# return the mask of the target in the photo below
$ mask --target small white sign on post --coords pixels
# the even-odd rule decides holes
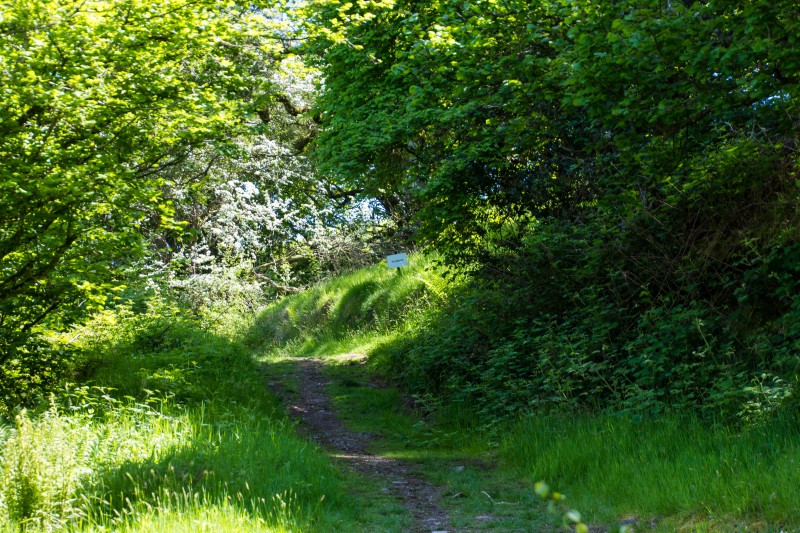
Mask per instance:
[[[390,269],[403,267],[407,267],[409,264],[407,254],[403,253],[391,255],[387,257],[388,268]]]

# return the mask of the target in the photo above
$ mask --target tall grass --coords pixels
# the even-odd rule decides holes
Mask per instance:
[[[246,336],[245,342],[274,356],[289,355],[319,356],[323,357],[354,351],[365,353],[379,353],[378,347],[392,343],[407,332],[416,328],[445,297],[447,282],[435,265],[435,257],[412,254],[410,258],[410,266],[399,270],[388,270],[385,264],[359,270],[319,284],[302,293],[290,296],[270,306],[262,312]],[[380,362],[373,359],[371,364],[380,366]]]
[[[381,266],[353,273],[274,304],[257,319],[232,310],[222,314],[219,308],[198,317],[188,316],[165,298],[109,310],[75,332],[69,332],[60,339],[81,353],[76,378],[88,385],[58,394],[44,412],[21,412],[12,423],[0,426],[0,529],[148,530],[287,531],[348,529],[358,522],[359,502],[346,498],[343,478],[319,450],[298,437],[279,405],[266,389],[263,369],[255,356],[263,353],[318,355],[361,349],[401,330],[407,317],[436,295],[441,278],[430,270],[430,261],[411,259],[417,265],[400,273]]]
[[[163,520],[166,515],[183,522],[187,515],[216,513],[238,525],[242,520],[262,529],[307,524],[325,495],[337,496],[336,477],[324,458],[300,444],[283,422],[268,421],[240,411],[215,419],[207,416],[200,407],[169,416],[147,404],[127,402],[98,405],[93,402],[77,411],[53,408],[35,419],[22,412],[2,443],[5,449],[0,474],[0,522],[30,529],[50,530],[65,526],[93,528],[103,526],[128,527],[142,520]],[[92,412],[99,407],[105,411],[99,419]]]
[[[484,438],[482,454],[501,456],[500,466],[509,486],[523,479],[530,491],[536,481],[544,480],[569,495],[569,506],[581,510],[588,521],[609,523],[636,516],[642,523],[657,518],[667,530],[704,520],[714,522],[721,531],[760,524],[800,526],[800,431],[797,418],[784,412],[766,424],[748,427],[714,426],[692,417],[672,415],[644,422],[596,413],[577,416],[534,413],[518,422],[492,425],[492,431],[473,431],[493,421],[477,419],[467,405],[440,405],[433,399],[416,404],[437,409],[439,415],[417,422],[392,418],[400,414],[381,403],[384,420],[376,413],[381,394],[399,403],[395,393],[354,387],[345,375],[346,386],[332,390],[351,423],[360,431],[374,431],[377,426],[398,437],[386,445],[385,453],[420,460],[433,457],[475,456],[478,438]],[[388,375],[404,360],[400,349],[425,331],[428,325],[450,319],[442,314],[444,300],[457,292],[421,257],[416,265],[400,276],[381,267],[355,272],[276,303],[260,315],[249,335],[275,357],[297,355],[327,356],[354,350],[367,354],[372,369]],[[436,422],[457,412],[470,423]]]
[[[286,357],[298,355],[325,357],[355,351],[368,355],[372,370],[388,374],[405,362],[403,349],[429,326],[447,320],[442,303],[456,292],[425,257],[412,256],[412,266],[398,274],[381,265],[346,275],[270,305],[256,317],[233,313],[188,318],[162,301],[135,312],[125,306],[106,313],[67,339],[83,343],[78,377],[88,385],[63,392],[42,412],[22,412],[12,423],[0,426],[0,530],[155,531],[311,531],[392,530],[401,515],[387,516],[385,502],[376,504],[368,480],[358,480],[360,492],[312,445],[299,438],[265,385],[264,372],[275,378],[285,373]],[[598,414],[540,414],[506,425],[478,419],[468,405],[440,405],[434,399],[416,404],[438,412],[421,420],[402,410],[397,392],[358,385],[363,377],[345,365],[333,366],[330,373],[343,383],[331,391],[357,430],[388,434],[381,453],[429,463],[428,472],[456,494],[468,494],[466,507],[480,515],[488,492],[507,501],[530,501],[534,481],[544,480],[569,495],[569,506],[581,510],[588,521],[609,523],[632,515],[643,521],[657,517],[665,529],[716,523],[716,531],[765,524],[792,529],[800,526],[800,425],[796,416],[780,410],[771,420],[749,428],[714,427],[691,417],[666,416],[649,422]],[[499,472],[465,474],[445,461],[485,454],[501,457]],[[537,510],[506,516],[518,530]]]
[[[239,331],[212,329],[202,322],[159,312],[133,313],[128,309],[118,309],[86,327],[82,374],[89,385],[69,390],[53,398],[49,409],[42,412],[22,412],[0,432],[0,529],[42,531],[61,529],[79,530],[238,531],[297,531],[334,528],[343,515],[353,521],[358,509],[345,498],[341,476],[320,451],[298,436],[265,386],[262,371],[250,352],[235,340]]]
[[[800,526],[800,427],[796,416],[787,414],[761,425],[739,430],[712,426],[689,416],[667,416],[648,422],[634,422],[628,418],[594,414],[581,416],[532,416],[517,424],[503,442],[501,454],[506,464],[529,481],[544,479],[570,495],[570,504],[597,520],[610,521],[627,516],[647,518],[667,516],[713,518],[719,523],[733,524],[740,520],[750,524],[765,521],[770,524]]]

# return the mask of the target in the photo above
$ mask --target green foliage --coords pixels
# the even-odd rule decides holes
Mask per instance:
[[[758,405],[756,417],[769,417],[780,404],[792,403],[797,373],[797,309],[792,297],[799,277],[793,262],[798,242],[797,121],[798,80],[791,70],[796,64],[797,22],[786,19],[792,5],[751,1],[745,8],[729,2],[479,2],[450,1],[359,3],[329,1],[309,4],[311,50],[325,52],[320,65],[327,81],[318,103],[325,124],[315,148],[321,165],[339,180],[360,186],[373,195],[408,192],[418,198],[420,236],[451,264],[473,270],[469,285],[451,293],[448,305],[415,336],[391,349],[392,369],[414,393],[478,405],[490,418],[562,403],[642,414],[685,408],[753,419],[745,405]]]
[[[712,329],[699,323],[697,307],[674,308],[674,316],[665,317],[666,309],[655,306],[636,337],[649,360],[673,356],[660,347],[671,342],[670,330],[675,329],[677,342],[707,346],[694,370],[667,368],[635,375],[630,367],[614,371],[630,355],[622,349],[621,360],[604,361],[590,350],[611,355],[615,347],[595,343],[598,337],[609,343],[615,339],[610,319],[625,315],[606,305],[589,316],[585,306],[575,311],[574,320],[587,323],[583,331],[573,324],[563,328],[555,318],[523,329],[518,310],[526,297],[510,301],[507,292],[464,282],[448,282],[426,270],[406,279],[373,268],[322,284],[309,295],[295,295],[265,310],[251,333],[271,338],[269,374],[277,379],[287,373],[292,355],[322,356],[332,383],[328,390],[345,422],[356,431],[381,436],[371,447],[371,452],[417,462],[434,481],[446,488],[444,501],[453,512],[453,528],[488,527],[468,517],[490,515],[495,529],[546,528],[531,485],[543,478],[570,494],[567,507],[562,497],[552,503],[559,523],[577,508],[586,524],[624,530],[647,528],[666,531],[709,527],[711,531],[793,528],[798,521],[796,453],[800,435],[793,396],[783,397],[796,386],[773,375],[729,375],[706,360],[719,351]],[[390,288],[401,289],[410,281],[426,285],[415,305],[376,306],[387,330],[366,319],[368,309],[360,304]],[[697,407],[697,399],[681,399],[675,389],[702,391],[707,407],[703,414],[672,413],[663,411]],[[628,410],[630,414],[603,414],[585,408],[591,394],[612,411]],[[572,308],[576,300],[560,303],[548,295],[549,313]],[[571,250],[580,240],[563,238],[560,231],[550,238]],[[660,387],[669,400],[653,394],[652,376],[665,376]],[[366,363],[336,354],[366,353]],[[552,358],[540,363],[529,358],[533,350]],[[412,399],[381,381],[401,383]],[[567,280],[559,277],[548,290],[562,290]],[[318,307],[326,294],[333,298],[330,308]],[[703,391],[703,383],[713,383],[715,390]],[[737,418],[731,425],[726,422],[727,413]],[[626,375],[639,380],[637,389]],[[621,382],[602,382],[616,376]],[[616,387],[621,396],[609,395]]]
[[[232,521],[258,527],[259,522],[272,527],[290,529],[308,520],[325,492],[330,498],[336,490],[333,472],[323,457],[304,448],[285,424],[269,420],[244,407],[231,404],[224,409],[213,404],[180,410],[174,400],[150,398],[147,402],[120,401],[94,390],[80,389],[63,400],[69,403],[62,408],[53,407],[41,417],[33,418],[24,413],[18,417],[14,429],[5,437],[0,480],[1,524],[17,524],[29,530],[49,530],[53,528],[134,527],[142,520],[196,515],[215,510],[230,510]],[[307,475],[318,481],[314,486],[299,481]]]
[[[413,190],[425,203],[410,203],[408,216],[423,208],[416,221],[428,237],[452,251],[469,246],[476,227],[473,219],[484,205],[502,205],[509,213],[518,212],[534,197],[542,203],[559,204],[570,185],[552,177],[554,168],[529,164],[532,149],[556,149],[570,137],[559,134],[549,115],[559,110],[534,107],[533,95],[553,92],[546,77],[541,75],[553,53],[547,44],[535,41],[524,21],[539,21],[546,27],[551,19],[546,6],[528,3],[394,2],[352,4],[341,2],[309,3],[309,32],[319,38],[312,40],[311,49],[325,52],[321,67],[326,83],[317,105],[328,119],[315,144],[318,162],[332,177],[357,186],[379,199]],[[540,175],[547,179],[539,185],[536,181]]]
[[[0,462],[0,527],[42,531],[63,528],[74,530],[120,529],[141,530],[180,530],[200,521],[224,531],[304,531],[314,522],[332,525],[352,511],[342,496],[342,481],[324,456],[295,435],[293,425],[285,420],[275,399],[268,394],[261,369],[248,350],[236,341],[244,315],[232,316],[212,327],[204,317],[182,312],[174,304],[152,297],[131,306],[122,305],[99,314],[71,335],[78,365],[76,376],[88,385],[57,392],[45,413],[20,412],[12,427],[3,426]]]
[[[230,58],[230,46],[241,40],[248,23],[233,3],[164,1],[154,2],[64,2],[15,0],[3,3],[0,24],[0,100],[0,157],[4,162],[0,176],[0,321],[4,339],[12,345],[23,343],[34,327],[58,310],[58,321],[68,324],[98,309],[123,278],[121,269],[143,253],[140,229],[147,225],[172,225],[173,209],[162,196],[163,169],[180,164],[191,150],[202,144],[221,140],[237,127],[242,103],[237,97],[246,75]]]
[[[385,261],[378,265],[347,274],[331,280],[320,282],[302,293],[289,296],[265,308],[245,337],[245,342],[251,347],[260,347],[302,355],[326,356],[370,347],[361,345],[362,341],[372,344],[383,340],[387,342],[410,327],[409,318],[422,315],[427,307],[441,299],[445,282],[430,258],[413,253],[410,257],[410,266],[400,270],[388,270]]]
[[[49,395],[60,389],[65,379],[71,378],[75,367],[75,350],[63,345],[55,345],[38,336],[27,339],[25,343],[6,346],[3,350],[7,357],[0,365],[0,416],[11,421],[14,417],[15,411],[23,407],[33,407],[45,403]]]
[[[740,417],[746,403],[762,406],[746,416],[748,422],[770,417],[778,408],[790,409],[796,392],[796,338],[789,328],[796,322],[796,309],[792,300],[773,300],[768,309],[754,310],[740,304],[729,284],[715,283],[710,275],[700,282],[709,295],[704,300],[696,293],[655,296],[622,275],[624,259],[601,239],[579,238],[579,230],[539,225],[529,241],[529,256],[496,263],[510,274],[490,281],[482,276],[447,291],[446,303],[435,310],[403,339],[385,348],[393,373],[410,392],[422,396],[434,395],[447,402],[466,403],[482,411],[488,424],[520,411],[582,406],[645,415],[676,409],[699,409],[711,416]],[[775,253],[780,256],[793,248],[786,247]],[[739,274],[761,276],[749,269]],[[704,272],[695,270],[691,273],[699,278]],[[765,382],[769,385],[754,388],[753,384]],[[750,322],[743,328],[743,315]],[[771,287],[764,292],[779,294]],[[726,306],[720,299],[731,298]]]
[[[481,278],[447,282],[433,271],[415,269],[400,275],[384,271],[385,266],[354,273],[267,307],[247,337],[252,346],[265,344],[279,351],[315,355],[367,350],[374,368],[386,373],[429,410],[454,404],[480,412],[482,424],[491,425],[521,412],[592,407],[646,418],[665,411],[699,409],[709,417],[721,417],[756,425],[795,405],[796,382],[790,377],[795,371],[792,347],[796,341],[779,336],[769,341],[765,334],[793,316],[793,302],[778,322],[765,323],[760,330],[736,338],[728,317],[707,312],[700,302],[657,300],[639,293],[639,305],[628,309],[616,303],[630,297],[614,271],[606,274],[585,263],[580,247],[594,248],[583,239],[566,238],[557,227],[549,237],[540,225],[533,257],[563,258],[557,263],[518,262],[512,280],[525,274],[525,264],[532,267],[530,277],[546,271],[548,283],[515,285],[498,281],[491,285]],[[605,284],[575,292],[587,276],[598,282],[608,276]]]

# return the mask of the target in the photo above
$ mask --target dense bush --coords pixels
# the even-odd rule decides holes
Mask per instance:
[[[534,224],[513,256],[492,255],[490,267],[472,274],[470,282],[449,295],[449,303],[427,327],[394,351],[393,364],[404,385],[419,395],[437,395],[448,400],[475,404],[491,419],[530,409],[550,409],[558,405],[648,414],[677,409],[701,409],[711,416],[739,416],[751,420],[768,414],[795,393],[800,314],[795,297],[798,281],[798,244],[790,242],[765,248],[749,244],[728,255],[729,264],[693,262],[694,247],[672,262],[654,257],[645,264],[656,272],[632,264],[630,249],[644,250],[635,230],[611,232],[596,221],[581,227],[567,227],[555,221]]]
[[[324,121],[315,152],[322,166],[340,182],[372,193],[409,192],[418,199],[420,236],[455,268],[471,271],[471,283],[450,295],[450,303],[425,330],[394,351],[394,366],[406,385],[417,393],[473,402],[493,416],[560,403],[649,413],[689,407],[752,419],[787,401],[796,381],[800,221],[797,173],[797,76],[797,29],[796,7],[786,2],[663,2],[651,1],[491,2],[431,1],[353,2],[330,0],[308,6],[313,24],[311,46],[319,55],[326,84],[317,103]]]
[[[54,345],[37,336],[32,336],[19,343],[8,343],[0,349],[0,412],[0,416],[9,420],[13,419],[14,414],[19,408],[36,406],[61,387],[63,380],[71,377],[75,367],[75,352],[67,347]]]

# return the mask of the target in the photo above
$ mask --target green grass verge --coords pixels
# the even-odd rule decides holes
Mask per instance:
[[[373,352],[380,346],[390,344],[405,333],[419,327],[418,320],[427,319],[429,310],[437,308],[444,297],[447,282],[435,266],[432,258],[414,254],[410,256],[410,266],[399,270],[388,270],[384,264],[360,270],[320,284],[302,293],[285,298],[273,304],[261,313],[245,336],[244,342],[252,348],[261,350],[271,356],[310,356],[325,357],[350,351]]]
[[[797,418],[783,416],[758,426],[735,431],[724,427],[715,427],[690,417],[667,416],[648,422],[634,422],[627,418],[601,415],[586,415],[574,417],[556,416],[531,417],[519,423],[503,442],[502,459],[521,478],[529,480],[546,479],[570,495],[571,504],[600,521],[609,521],[622,517],[638,517],[646,523],[656,518],[666,531],[685,524],[728,530],[770,528],[795,530],[800,527],[800,430]]]
[[[407,336],[438,320],[449,286],[426,258],[412,256],[412,266],[399,275],[380,266],[344,276],[273,304],[256,318],[232,314],[216,316],[215,325],[185,319],[162,307],[136,313],[123,309],[107,313],[82,330],[84,346],[80,377],[89,386],[64,392],[43,412],[21,413],[13,423],[0,426],[0,530],[153,531],[398,531],[411,522],[403,508],[380,491],[380,482],[339,470],[319,449],[300,438],[265,385],[265,376],[284,379],[286,359],[296,355],[325,357],[334,382],[330,391],[346,421],[356,430],[377,434],[373,452],[415,462],[423,474],[444,487],[444,500],[456,529],[535,530],[557,523],[534,493],[534,483],[542,479],[569,496],[569,503],[591,524],[613,524],[622,519],[638,519],[637,529],[712,531],[799,529],[800,435],[798,420],[785,413],[759,426],[742,429],[712,427],[693,419],[666,416],[648,423],[603,415],[532,416],[512,423],[490,425],[476,418],[469,408],[441,405],[430,398],[407,399],[390,385],[375,386],[376,381],[389,381],[387,354]],[[331,356],[355,352],[369,355],[367,365],[344,365]]]
[[[196,321],[173,317],[165,320],[154,313],[139,316],[119,309],[114,316],[100,317],[95,340],[87,342],[83,371],[90,385],[61,393],[46,412],[19,414],[13,424],[3,426],[0,437],[0,529],[50,530],[195,531],[344,531],[358,521],[360,503],[347,496],[346,480],[322,452],[299,436],[265,386],[263,372],[251,353],[236,341],[235,331],[209,331]]]
[[[401,277],[380,266],[345,276],[306,293],[283,300],[260,316],[253,331],[266,331],[275,341],[265,349],[277,357],[298,355],[323,357],[355,352],[369,355],[368,365],[351,367],[329,360],[329,371],[337,383],[330,392],[353,429],[379,435],[374,452],[418,462],[431,479],[446,486],[449,499],[445,502],[457,516],[465,517],[462,527],[478,527],[466,517],[491,516],[501,508],[506,517],[497,530],[531,527],[542,523],[541,505],[533,494],[533,484],[541,479],[568,495],[569,506],[581,510],[586,521],[597,524],[612,524],[636,519],[637,529],[735,531],[744,529],[770,531],[799,528],[800,426],[797,419],[786,415],[761,426],[742,429],[715,427],[697,419],[668,416],[649,422],[597,414],[581,416],[536,416],[495,426],[489,432],[479,429],[488,421],[477,420],[468,408],[445,407],[423,397],[413,408],[394,388],[369,386],[369,373],[388,379],[386,352],[408,333],[414,333],[432,321],[441,320],[439,304],[447,299],[447,284],[423,257]]]
[[[376,437],[370,452],[383,456],[406,461],[417,466],[419,473],[443,489],[441,505],[449,511],[454,530],[521,531],[539,531],[555,523],[554,518],[546,512],[545,506],[533,491],[533,484],[524,483],[496,467],[496,449],[489,446],[491,439],[466,412],[447,409],[423,416],[395,388],[383,383],[362,366],[331,360],[325,370],[332,379],[329,391],[344,422],[355,431],[368,432]]]

